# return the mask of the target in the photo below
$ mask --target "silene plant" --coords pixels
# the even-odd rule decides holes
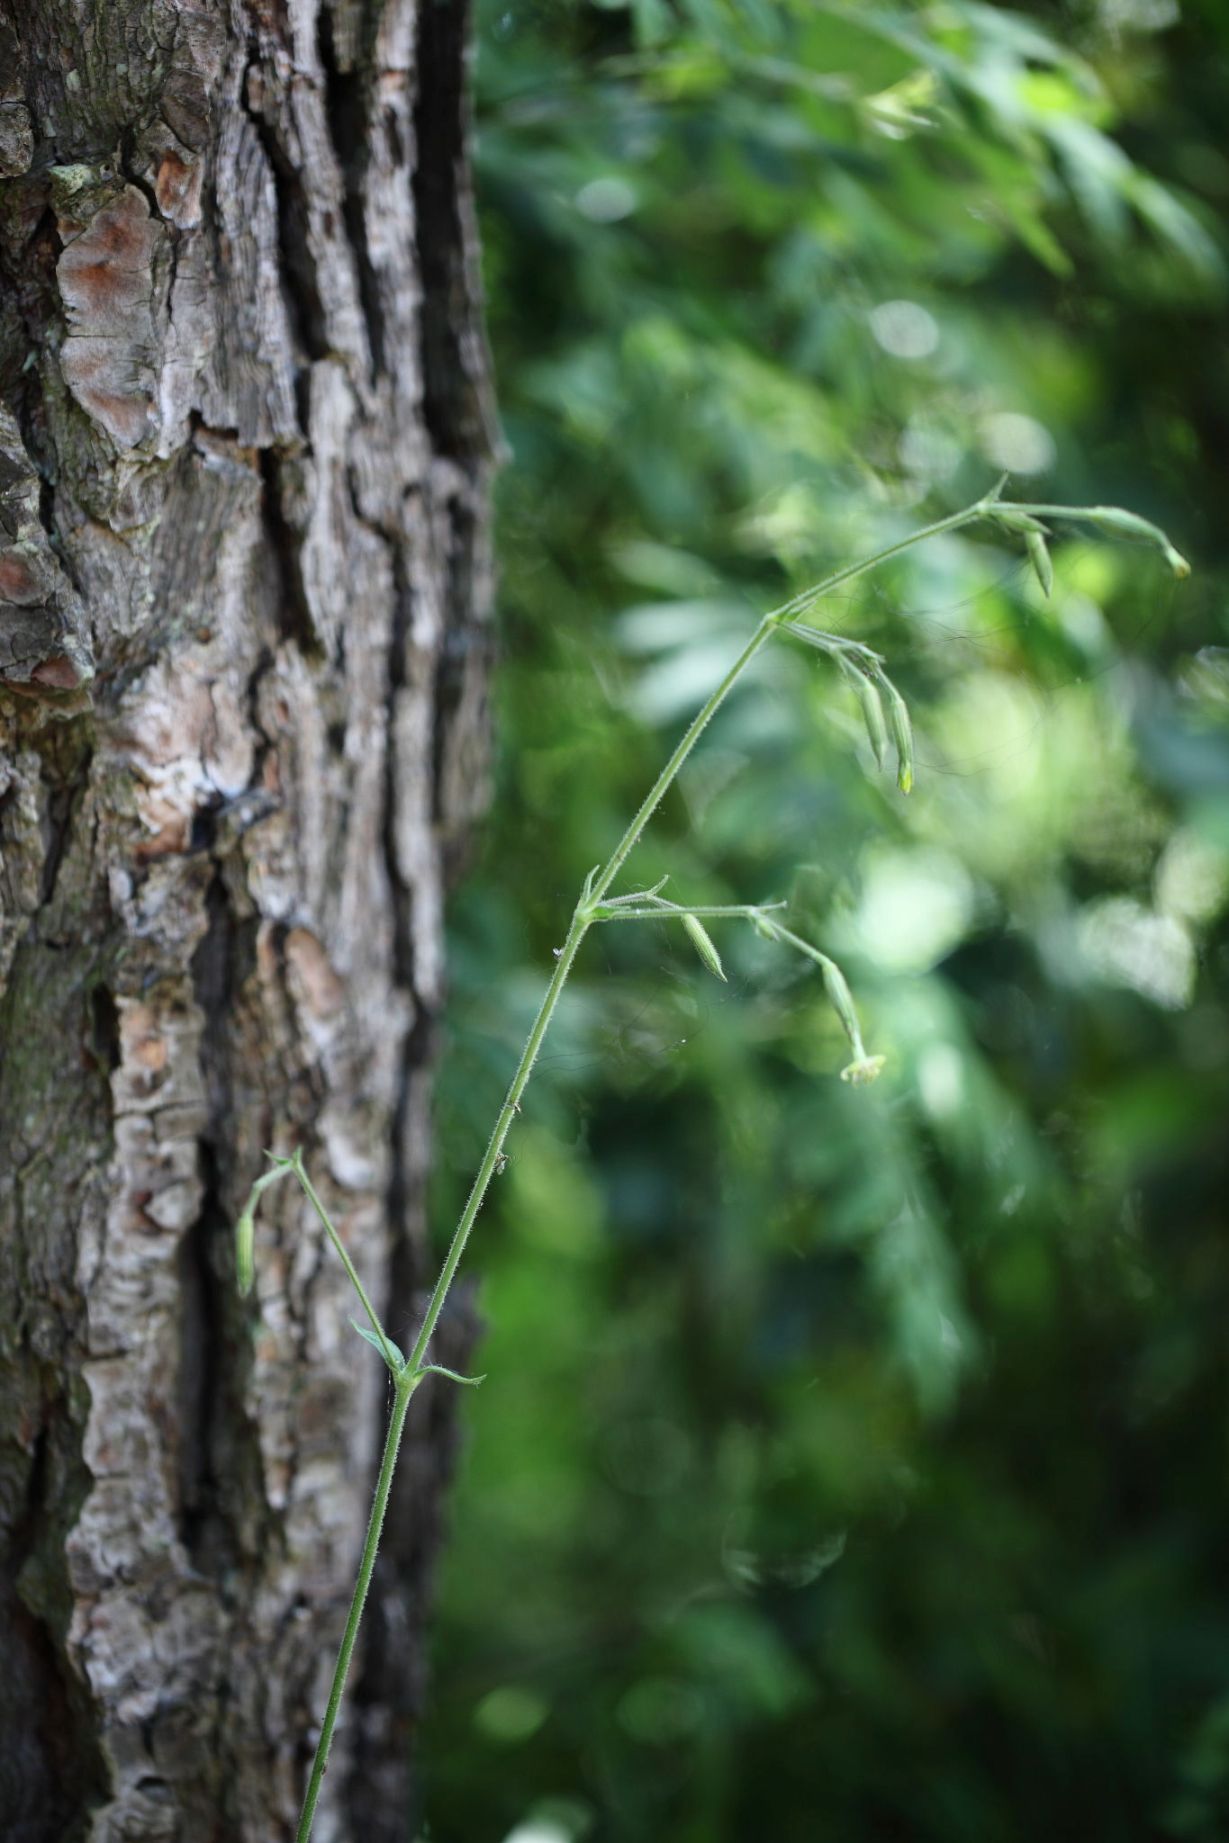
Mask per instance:
[[[414,1343],[407,1355],[390,1339],[314,1186],[299,1151],[288,1157],[270,1156],[270,1167],[254,1184],[236,1229],[236,1281],[245,1295],[254,1281],[255,1212],[264,1191],[288,1179],[300,1185],[345,1269],[367,1321],[354,1327],[380,1353],[393,1381],[392,1405],[363,1548],[298,1826],[297,1843],[308,1842],[373,1570],[411,1398],[426,1375],[435,1373],[460,1383],[478,1382],[429,1361],[432,1338],[491,1182],[505,1161],[504,1149],[566,982],[591,928],[647,920],[679,922],[710,974],[726,977],[708,923],[746,922],[766,939],[805,957],[814,965],[849,1041],[852,1056],[840,1077],[855,1086],[873,1082],[884,1066],[885,1055],[867,1052],[849,985],[836,962],[788,926],[784,902],[694,906],[663,895],[663,886],[618,890],[622,874],[649,822],[709,723],[761,650],[783,635],[830,657],[858,700],[875,760],[881,768],[894,756],[897,786],[907,794],[914,781],[914,751],[909,711],[878,653],[856,640],[824,631],[809,618],[829,594],[925,540],[981,522],[1020,541],[1046,595],[1054,583],[1046,519],[1070,520],[1160,550],[1176,577],[1188,576],[1189,566],[1161,529],[1133,513],[1114,507],[1068,507],[1014,502],[1003,498],[1004,479],[982,499],[840,569],[763,617],[726,673],[685,731],[607,861],[586,876],[564,940],[441,1267]]]

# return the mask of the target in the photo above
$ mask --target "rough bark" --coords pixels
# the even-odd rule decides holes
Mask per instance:
[[[441,998],[441,891],[483,786],[488,422],[463,145],[465,0],[19,0],[0,14],[0,1498],[0,1832],[10,1843],[291,1837],[367,1507],[385,1396],[382,1366],[350,1328],[346,1282],[297,1195],[279,1187],[260,1218],[255,1302],[235,1297],[229,1228],[267,1148],[302,1147],[368,1284],[401,1318],[428,1277],[421,1252],[432,1026]],[[449,1402],[422,1392],[361,1668],[317,1825],[319,1839],[406,1835],[408,1739],[421,1687],[422,1623],[450,1441]]]

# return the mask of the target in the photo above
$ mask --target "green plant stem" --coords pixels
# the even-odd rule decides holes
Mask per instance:
[[[645,826],[654,814],[704,730],[754,657],[771,637],[777,623],[775,612],[763,617],[747,644],[685,732],[589,891],[592,904],[598,904],[639,841]]]
[[[588,927],[599,917],[595,913],[702,734],[752,660],[781,625],[837,587],[873,569],[886,560],[934,536],[955,530],[981,516],[991,501],[983,500],[921,529],[858,562],[845,567],[761,619],[750,639],[686,730],[602,869],[589,884],[573,915],[572,922],[460,1218],[407,1365],[415,1371],[422,1362],[503,1149],[560,996]]]
[[[387,1356],[397,1390],[359,1570],[297,1836],[297,1843],[309,1843],[314,1811],[375,1560],[410,1397],[421,1378],[424,1359],[492,1179],[502,1163],[503,1148],[577,954],[589,928],[601,919],[669,917],[673,905],[599,913],[601,902],[704,731],[747,667],[775,632],[834,589],[870,571],[888,559],[933,536],[958,529],[984,515],[994,501],[986,499],[930,525],[841,570],[762,618],[740,654],[688,727],[604,866],[587,880],[477,1172],[433,1290],[413,1348],[403,1367]],[[293,1167],[341,1258],[386,1353],[390,1351],[385,1331],[297,1155]],[[693,911],[699,915],[728,913],[749,918],[758,913],[753,904]],[[822,965],[824,956],[774,923],[779,933]]]
[[[870,571],[888,559],[936,535],[955,530],[981,516],[989,503],[985,498],[959,512],[931,524],[891,544],[867,558],[839,570],[764,617],[739,656],[685,732],[592,887],[591,901],[598,903],[619,872],[703,732],[743,672],[778,627],[787,626],[790,619],[808,609],[834,589]]]
[[[550,981],[540,1005],[451,1242],[408,1362],[409,1370],[417,1370],[423,1360],[474,1223],[501,1158],[503,1147],[577,953],[592,920],[589,906],[578,904]]]
[[[775,921],[770,921],[769,925],[776,938],[788,943],[801,953],[822,968],[832,968],[833,964],[830,958],[802,937]]]
[[[1098,519],[1106,514],[1113,515],[1119,512],[1119,508],[1108,506],[1087,507],[1044,503],[1020,502],[1001,500],[996,504],[1002,512],[1024,514],[1036,518],[1055,517],[1074,523],[1083,522],[1097,523]]]
[[[787,624],[791,618],[805,611],[836,588],[872,570],[892,557],[933,537],[959,529],[983,516],[995,502],[988,496],[964,509],[923,527],[866,558],[845,567],[797,596],[764,618],[772,624]]]
[[[350,1603],[347,1619],[296,1835],[296,1843],[309,1843],[318,1797],[327,1766],[330,1745],[373,1572],[410,1400],[418,1381],[407,1369],[396,1378],[394,1401],[386,1435],[381,1465],[369,1518],[359,1569]]]
[[[604,909],[595,919],[599,922],[654,919],[667,920],[690,916],[706,919],[753,919],[786,906],[784,902],[759,905],[682,905],[663,901],[641,907],[630,906]]]

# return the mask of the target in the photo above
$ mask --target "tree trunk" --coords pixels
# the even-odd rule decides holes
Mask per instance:
[[[383,1365],[350,1328],[348,1285],[298,1194],[280,1186],[260,1214],[255,1299],[235,1296],[230,1226],[268,1148],[301,1147],[368,1285],[402,1330],[427,1279],[421,1229],[433,1022],[441,999],[441,888],[484,786],[489,426],[465,164],[462,0],[19,0],[0,19],[0,1545],[0,1833],[9,1843],[290,1838],[361,1540],[386,1403]],[[421,1687],[424,1605],[450,1441],[448,1398],[416,1397],[400,1491],[316,1837],[406,1837],[408,1736]]]

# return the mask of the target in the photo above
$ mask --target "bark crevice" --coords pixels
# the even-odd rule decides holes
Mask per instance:
[[[319,279],[308,233],[307,175],[298,169],[279,135],[276,124],[253,100],[253,93],[263,90],[265,80],[259,48],[253,43],[239,89],[240,100],[266,162],[275,193],[278,243],[284,281],[283,302],[302,358],[309,362],[327,357],[329,350],[327,319],[321,297]]]
[[[343,213],[348,241],[354,253],[359,291],[370,351],[369,382],[373,384],[387,368],[386,328],[378,281],[368,245],[366,180],[370,143],[370,112],[374,104],[374,74],[370,65],[375,37],[367,18],[363,45],[350,60],[340,56],[335,41],[332,14],[322,5],[317,18],[318,51],[324,78],[326,116],[339,167],[343,190]]]

